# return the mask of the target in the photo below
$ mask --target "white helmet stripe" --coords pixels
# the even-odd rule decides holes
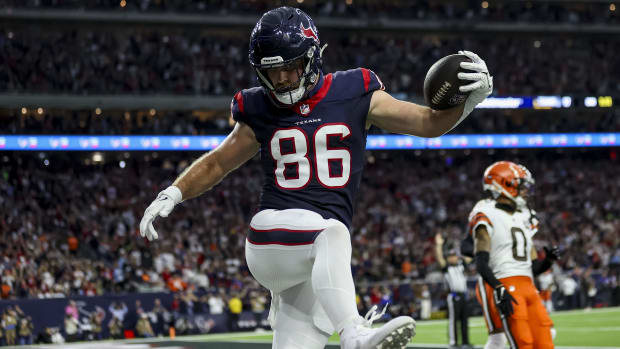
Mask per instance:
[[[516,178],[520,178],[521,177],[518,170],[518,167],[516,166],[512,163],[511,164],[510,162],[509,167],[513,173]]]

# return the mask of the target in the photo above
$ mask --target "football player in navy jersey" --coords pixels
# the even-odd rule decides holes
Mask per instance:
[[[311,18],[298,8],[282,7],[266,12],[253,29],[250,40],[249,59],[261,86],[236,92],[231,104],[231,113],[237,125],[219,147],[199,158],[177,178],[171,186],[160,192],[154,202],[147,208],[140,224],[141,235],[151,240],[159,238],[152,223],[156,216],[167,217],[178,202],[199,196],[222,180],[225,176],[260,152],[264,180],[259,211],[251,220],[246,242],[246,262],[253,276],[273,293],[269,319],[274,332],[273,348],[323,348],[334,330],[340,334],[342,348],[404,348],[415,333],[415,321],[407,316],[398,317],[377,328],[370,326],[386,312],[377,313],[375,306],[362,318],[357,311],[354,285],[350,266],[351,250],[350,228],[353,212],[353,203],[362,176],[367,131],[372,124],[391,132],[436,138],[452,129],[492,92],[492,79],[483,60],[473,53],[463,51],[473,62],[462,63],[462,67],[477,72],[458,76],[471,82],[460,89],[471,92],[465,103],[452,109],[439,111],[390,97],[376,73],[364,68],[325,74],[321,70],[322,52],[318,32]]]

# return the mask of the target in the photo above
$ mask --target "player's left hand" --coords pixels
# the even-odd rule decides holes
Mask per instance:
[[[458,73],[457,77],[462,80],[472,81],[472,82],[458,88],[462,92],[470,92],[470,93],[465,102],[464,109],[461,119],[467,116],[475,107],[477,105],[486,99],[493,91],[493,78],[490,74],[486,65],[485,61],[480,58],[477,54],[469,51],[460,51],[457,53],[465,55],[470,58],[472,62],[461,62],[460,64],[461,68],[473,71],[473,73],[466,73],[464,72]]]
[[[546,258],[550,260],[553,261],[559,260],[561,257],[561,252],[558,246],[553,246],[550,248],[546,246],[543,247],[546,255],[545,259]]]
[[[512,303],[518,304],[517,302],[503,285],[500,285],[493,290],[494,301],[498,309],[503,316],[508,317],[512,315],[514,311]]]
[[[475,99],[482,98],[478,103],[492,93],[493,87],[493,79],[489,72],[485,62],[475,53],[468,51],[459,51],[459,54],[465,55],[473,61],[471,62],[461,62],[460,64],[461,68],[473,71],[475,73],[468,73],[462,72],[457,75],[459,79],[464,80],[472,81],[472,83],[459,87],[460,92],[471,92],[470,98],[474,95]]]

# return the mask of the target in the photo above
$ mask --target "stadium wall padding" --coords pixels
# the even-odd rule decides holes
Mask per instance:
[[[137,294],[108,295],[88,297],[84,296],[65,298],[0,300],[0,311],[4,311],[8,307],[18,305],[26,316],[31,316],[34,327],[33,335],[35,337],[47,327],[57,327],[64,334],[64,321],[65,309],[71,299],[75,301],[79,311],[79,320],[82,324],[86,318],[99,307],[105,311],[102,327],[104,339],[108,337],[108,324],[113,316],[108,309],[113,302],[124,302],[128,309],[124,321],[124,329],[134,329],[137,320],[136,307],[136,301],[140,300],[142,309],[146,312],[150,312],[154,305],[155,299],[159,298],[163,306],[170,311],[173,300],[173,294],[169,293],[135,293]],[[189,315],[184,312],[182,307],[176,318],[182,318],[192,328],[187,334],[210,332],[229,332],[229,317],[226,313],[222,314],[212,314],[199,312]],[[240,320],[250,322],[254,321],[254,313],[245,310],[240,316]],[[267,311],[262,318],[266,319]]]

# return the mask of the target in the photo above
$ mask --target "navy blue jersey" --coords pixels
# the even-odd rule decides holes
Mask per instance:
[[[236,94],[231,104],[232,115],[235,120],[247,124],[253,131],[260,145],[261,161],[265,179],[260,202],[260,209],[285,209],[296,208],[314,211],[326,218],[336,218],[350,228],[353,212],[353,201],[359,186],[365,161],[364,157],[367,133],[366,124],[372,91],[384,88],[377,76],[369,69],[360,68],[322,76],[308,98],[288,108],[279,108],[273,104],[262,87],[243,90]]]

